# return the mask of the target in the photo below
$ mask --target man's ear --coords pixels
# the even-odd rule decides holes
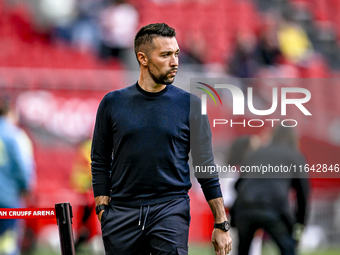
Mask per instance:
[[[146,54],[142,52],[138,52],[137,54],[137,58],[140,64],[141,65],[146,66],[148,63],[148,58]]]

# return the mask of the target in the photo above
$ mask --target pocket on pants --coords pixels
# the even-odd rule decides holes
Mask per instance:
[[[101,219],[101,224],[103,224],[105,220],[106,219],[110,209],[110,206],[108,206],[103,213]]]
[[[190,226],[191,219],[190,206],[190,198],[186,198],[187,206],[187,217],[188,225]]]

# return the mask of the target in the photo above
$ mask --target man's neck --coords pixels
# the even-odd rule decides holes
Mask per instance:
[[[158,92],[164,89],[165,89],[166,85],[165,84],[161,84],[155,83],[153,79],[150,77],[143,77],[143,75],[140,75],[139,80],[138,78],[138,83],[140,87],[144,90],[148,92]]]

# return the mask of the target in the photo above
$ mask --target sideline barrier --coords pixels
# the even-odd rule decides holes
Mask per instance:
[[[73,217],[72,212],[72,208],[70,203],[58,203],[60,204],[55,204],[55,208],[34,208],[29,209],[21,208],[0,208],[0,219],[47,219],[56,218],[58,226],[60,242],[61,250],[61,255],[75,255],[75,251],[73,234],[72,227],[72,219]]]

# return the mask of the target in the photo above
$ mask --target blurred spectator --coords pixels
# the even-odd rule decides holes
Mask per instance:
[[[133,45],[134,37],[137,31],[139,19],[139,14],[135,7],[128,3],[124,0],[109,0],[108,6],[101,12],[100,16],[101,38],[100,55],[102,59],[107,59],[110,57],[116,57],[120,58],[123,62],[127,62],[127,53],[132,50]],[[135,57],[133,57],[133,61],[135,62]]]
[[[236,51],[229,65],[229,73],[237,77],[244,78],[252,78],[257,76],[266,70],[271,73],[275,73],[279,71],[280,64],[282,61],[282,55],[278,39],[278,26],[277,17],[275,16],[275,12],[269,12],[264,15],[263,23],[257,36],[252,31],[245,31],[238,34],[236,45]]]
[[[104,5],[104,0],[77,0],[77,17],[72,25],[71,38],[73,47],[83,52],[88,51],[97,53],[99,51],[100,45],[99,41],[100,35],[98,20],[100,11]]]
[[[72,38],[72,25],[76,17],[76,0],[38,0],[38,7],[41,17],[41,22],[43,22],[45,26],[49,26],[53,28],[53,36],[55,40],[59,39],[68,42],[70,42]]]
[[[198,31],[192,32],[193,31],[189,31],[186,35],[185,41],[183,46],[181,49],[181,57],[180,59],[181,63],[186,64],[193,64],[202,65],[207,60],[203,58],[207,55],[205,54],[206,48],[206,43],[203,35],[202,32]]]
[[[24,132],[15,125],[15,119],[11,117],[13,116],[10,107],[9,97],[0,96],[0,208],[17,208],[22,206],[22,196],[26,193],[31,190],[32,180],[34,173],[34,164],[32,146],[28,137]],[[13,255],[20,254],[20,238],[23,232],[22,225],[17,219],[0,219],[0,254],[9,254]]]
[[[309,181],[305,178],[295,178],[304,176],[291,175],[292,178],[248,178],[253,176],[247,176],[247,173],[242,173],[239,180],[235,186],[238,194],[232,209],[234,218],[233,221],[238,230],[239,243],[238,250],[238,255],[247,255],[255,232],[259,229],[263,229],[272,237],[279,247],[282,255],[294,255],[296,243],[299,240],[306,217],[307,202],[309,191]],[[275,130],[272,138],[272,142],[268,145],[246,155],[243,165],[248,166],[277,166],[304,165],[305,161],[302,155],[298,150],[297,145],[297,138],[293,128],[286,128],[281,126]],[[296,191],[296,204],[293,211],[289,200],[292,188]],[[278,177],[279,173],[274,173]]]
[[[250,31],[243,31],[238,34],[236,40],[236,46],[235,53],[232,58],[229,64],[229,72],[230,74],[240,78],[249,78],[254,77],[258,69],[258,64],[256,58],[255,52],[256,48],[256,44],[257,44],[255,35]]]
[[[277,33],[276,27],[272,25],[268,25],[267,27],[263,27],[261,31],[260,30],[259,40],[256,51],[257,57],[258,62],[261,67],[270,67],[277,66],[281,58],[281,53],[278,42]]]

